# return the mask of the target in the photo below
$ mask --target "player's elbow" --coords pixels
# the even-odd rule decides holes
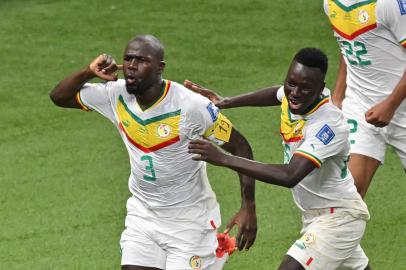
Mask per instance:
[[[49,94],[49,96],[51,100],[54,104],[58,106],[59,102],[58,95],[57,95],[55,90],[57,89],[53,89]]]
[[[299,177],[294,175],[289,175],[286,179],[286,185],[285,187],[289,188],[293,188],[303,179]]]
[[[64,101],[62,97],[58,94],[57,88],[54,88],[49,94],[49,96],[51,100],[55,105],[60,107],[64,107]]]

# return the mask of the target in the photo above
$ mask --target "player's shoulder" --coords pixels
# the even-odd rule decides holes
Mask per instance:
[[[110,93],[123,93],[121,92],[125,91],[125,80],[121,79],[116,80],[118,81],[104,81],[97,84],[103,87]]]
[[[183,110],[189,111],[194,110],[201,108],[207,107],[210,102],[210,100],[203,96],[188,89],[181,84],[173,81],[170,81],[171,87],[170,89],[172,97],[178,102],[179,102],[182,109]]]
[[[109,81],[95,82],[97,83],[91,82],[85,83],[82,87],[80,91],[82,96],[85,93],[109,96],[111,98],[118,96],[124,92],[126,92],[125,87],[125,81],[123,80],[119,80],[115,81]]]
[[[107,89],[111,91],[121,91],[125,90],[125,80],[123,79],[119,79],[115,81],[109,81],[105,82],[106,84]]]
[[[388,22],[399,19],[400,17],[404,17],[405,14],[406,16],[406,0],[378,0],[376,4],[376,8],[377,20],[381,22]]]
[[[328,132],[344,138],[348,137],[349,130],[348,125],[344,116],[344,115],[340,109],[330,102],[328,102],[319,108],[315,114],[313,118],[307,121],[307,130],[313,133]]]

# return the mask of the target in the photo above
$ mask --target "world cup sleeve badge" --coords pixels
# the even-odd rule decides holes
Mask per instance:
[[[217,119],[217,115],[218,117],[219,110],[213,103],[209,103],[207,107],[206,107],[210,115],[213,122],[215,122]]]
[[[333,139],[335,136],[335,134],[331,128],[326,124],[319,130],[320,131],[316,134],[316,138],[317,138],[325,145],[329,144]]]
[[[405,15],[406,13],[406,0],[397,0],[397,1],[399,5],[401,15]]]

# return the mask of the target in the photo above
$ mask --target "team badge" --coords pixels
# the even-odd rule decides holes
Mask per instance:
[[[325,145],[329,144],[333,139],[335,136],[335,135],[332,129],[326,124],[319,130],[319,131],[316,135],[317,138]]]
[[[305,233],[300,240],[302,241],[305,246],[308,246],[315,242],[316,238],[314,234],[312,233]]]
[[[370,16],[369,15],[367,11],[365,10],[360,10],[358,15],[358,19],[361,24],[364,24],[368,22]]]
[[[158,136],[161,138],[165,138],[169,136],[171,131],[171,127],[169,125],[165,124],[160,124],[157,129]]]
[[[201,258],[198,256],[192,256],[189,261],[189,263],[192,268],[196,270],[199,270],[202,264],[201,262]]]

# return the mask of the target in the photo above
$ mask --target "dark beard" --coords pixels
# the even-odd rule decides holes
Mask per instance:
[[[146,90],[150,88],[153,84],[150,80],[141,80],[143,81],[139,81],[138,83],[134,85],[130,85],[126,84],[126,89],[129,94],[138,95],[143,95]]]
[[[132,95],[141,94],[142,96],[143,92],[141,88],[140,90],[139,84],[135,85],[127,85],[126,83],[126,89],[129,94],[134,94]]]

